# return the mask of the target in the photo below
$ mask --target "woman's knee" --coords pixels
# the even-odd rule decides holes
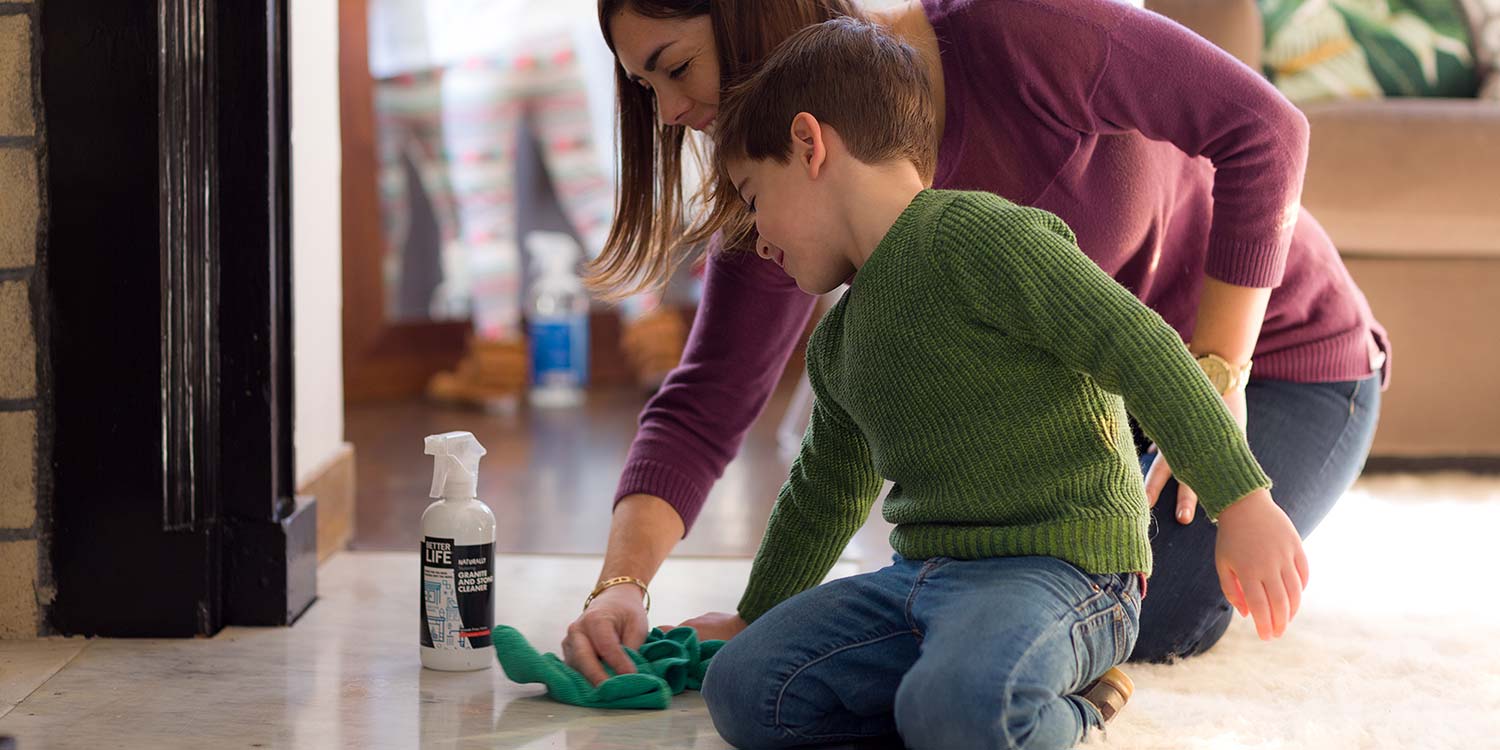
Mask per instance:
[[[1143,611],[1139,634],[1129,660],[1138,663],[1167,663],[1199,655],[1210,650],[1221,640],[1233,618],[1233,610],[1226,602],[1203,608],[1190,617],[1184,616],[1173,618],[1149,618]]]

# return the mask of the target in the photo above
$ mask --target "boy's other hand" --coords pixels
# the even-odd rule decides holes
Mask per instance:
[[[1172,471],[1164,455],[1158,455],[1150,467],[1145,478],[1145,486],[1149,507],[1154,508],[1165,485],[1172,476]],[[1181,525],[1189,525],[1193,521],[1198,501],[1198,497],[1193,489],[1180,481],[1178,485],[1177,504],[1174,516]],[[1243,433],[1247,422],[1247,407],[1245,394],[1242,390],[1231,392],[1222,396],[1226,406]],[[1159,450],[1153,443],[1148,451],[1154,453]]]
[[[1298,611],[1302,592],[1309,580],[1309,568],[1300,537],[1290,520],[1274,502],[1269,491],[1262,488],[1228,506],[1219,516],[1215,561],[1224,595],[1242,616],[1253,616],[1259,637],[1263,640],[1280,637]]]
[[[710,612],[682,622],[677,627],[691,627],[695,629],[699,641],[714,640],[728,640],[747,628],[748,624],[736,613]],[[670,630],[672,626],[657,626],[664,631]]]

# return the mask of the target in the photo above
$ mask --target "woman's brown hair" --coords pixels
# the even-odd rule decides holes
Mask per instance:
[[[660,125],[653,93],[629,79],[621,66],[616,65],[620,165],[614,219],[603,252],[589,267],[589,284],[611,299],[664,284],[692,249],[703,245],[715,232],[725,228],[730,236],[742,236],[747,228],[746,218],[726,201],[708,201],[708,214],[684,233],[682,170],[685,127]],[[865,17],[851,0],[598,0],[599,20],[606,43],[614,50],[610,21],[626,9],[648,18],[676,19],[710,15],[720,70],[720,92],[725,91],[747,78],[782,41],[804,27],[842,16]],[[716,179],[712,171],[705,175],[705,183]]]

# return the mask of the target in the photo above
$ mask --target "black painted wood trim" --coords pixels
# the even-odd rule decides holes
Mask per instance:
[[[206,0],[160,0],[159,31],[160,40],[158,171],[161,178],[160,217],[161,326],[164,348],[161,364],[162,388],[162,528],[171,531],[192,530],[216,518],[214,470],[218,462],[217,321],[219,266],[216,205],[218,168],[214,44],[214,6]]]
[[[53,531],[51,557],[57,592],[49,617],[57,629],[68,634],[131,636],[190,636],[215,632],[223,622],[217,561],[222,543],[211,518],[195,529],[169,531],[163,524],[162,362],[164,357],[161,202],[164,188],[159,173],[160,87],[159,6],[150,0],[47,0],[40,12],[41,85],[46,124],[45,188],[48,195],[46,285],[50,296],[48,361],[51,369]]]
[[[223,175],[236,175],[219,183],[221,286],[220,323],[224,330],[255,331],[261,336],[221,336],[222,444],[227,452],[222,463],[222,509],[231,541],[225,549],[225,622],[238,625],[276,625],[289,623],[310,605],[316,594],[316,566],[305,563],[316,558],[315,507],[298,507],[294,497],[290,198],[290,128],[286,0],[262,0],[241,3],[222,0],[218,7],[219,164]]]
[[[292,497],[289,151],[284,0],[47,0],[39,13],[41,97],[46,115],[47,259],[43,266],[51,345],[44,357],[53,379],[46,400],[55,416],[50,478],[54,501],[51,556],[58,591],[49,619],[61,633],[124,636],[210,635],[226,624],[285,624],[306,608],[315,595],[315,503],[297,506]]]

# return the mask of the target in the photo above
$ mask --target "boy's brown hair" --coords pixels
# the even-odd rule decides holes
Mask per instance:
[[[730,161],[772,159],[784,165],[791,156],[790,124],[797,114],[806,111],[837,132],[853,156],[868,165],[903,159],[913,162],[924,181],[931,181],[935,169],[934,110],[929,79],[920,54],[891,32],[875,24],[854,18],[838,18],[803,28],[780,45],[755,73],[724,95],[715,126],[714,166],[717,176],[711,198],[719,209],[743,205],[724,168]],[[726,240],[747,232],[751,222],[747,213],[742,213]],[[727,248],[740,244],[729,240]]]

